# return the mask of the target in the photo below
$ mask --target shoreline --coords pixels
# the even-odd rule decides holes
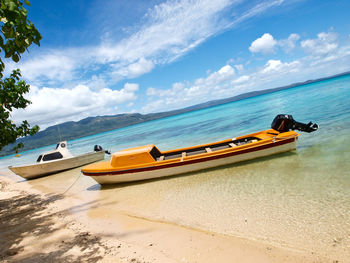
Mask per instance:
[[[7,240],[1,246],[0,260],[7,262],[46,262],[52,260],[66,262],[73,261],[126,262],[248,262],[338,262],[342,261],[327,259],[313,252],[307,252],[269,245],[262,242],[224,235],[181,226],[170,223],[155,221],[131,215],[124,210],[120,210],[109,214],[105,211],[107,216],[99,217],[99,213],[104,211],[99,202],[95,200],[93,196],[84,201],[76,194],[52,188],[36,184],[35,180],[29,181],[24,180],[8,171],[0,171],[0,198],[1,210],[0,215],[1,221],[0,234],[1,240]],[[71,173],[66,172],[52,176],[62,176],[62,180]],[[43,178],[43,182],[50,182],[50,176]],[[74,169],[74,175],[80,169]]]
[[[117,129],[121,129],[147,122],[155,121],[179,115],[222,105],[242,100],[277,92],[289,89],[302,87],[303,86],[346,76],[350,75],[350,71],[344,72],[320,78],[307,80],[269,89],[252,91],[236,95],[231,97],[208,101],[183,108],[169,111],[152,113],[145,114],[145,115],[138,113],[127,113],[120,115],[111,115],[90,117],[74,122],[76,127],[67,129],[66,133],[62,130],[62,137],[66,138],[67,140],[72,141],[86,137],[110,132]],[[72,129],[76,132],[78,130],[80,135],[85,130],[89,130],[89,127],[96,127],[96,122],[104,122],[111,123],[125,122],[125,118],[130,118],[130,114],[134,114],[139,120],[138,121],[132,120],[128,123],[123,125],[111,126],[108,128],[103,128],[98,130],[87,132],[81,136],[75,136],[71,137]],[[18,140],[21,142],[25,142],[26,147],[21,150],[24,152],[56,144],[56,141],[52,141],[43,145],[37,144],[28,148],[27,145],[33,140],[32,137],[26,137]],[[7,153],[0,155],[0,157],[10,156],[14,154],[13,150],[8,150],[11,148],[6,146],[4,150]],[[39,134],[49,128],[52,130],[56,131],[56,126],[67,124],[68,122],[50,126],[44,130],[39,132]],[[90,119],[88,124],[81,124],[85,119]],[[116,119],[113,121],[109,120],[112,118]]]

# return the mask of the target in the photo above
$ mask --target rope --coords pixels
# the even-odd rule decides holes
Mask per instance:
[[[71,189],[76,182],[77,182],[81,175],[81,173],[80,173],[76,180],[61,194],[63,195]]]

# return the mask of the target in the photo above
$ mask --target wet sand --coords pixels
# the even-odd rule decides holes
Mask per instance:
[[[302,248],[298,249],[290,249],[285,247],[247,239],[240,237],[229,236],[182,226],[161,220],[154,220],[136,215],[128,208],[131,204],[139,209],[150,209],[159,201],[156,194],[152,203],[148,205],[142,202],[142,191],[138,188],[134,189],[129,185],[116,185],[103,188],[90,178],[84,177],[80,174],[80,168],[58,174],[27,181],[6,170],[0,171],[0,237],[2,241],[0,245],[0,261],[5,262],[163,262],[256,262],[344,262],[322,256],[316,251],[306,251]],[[139,197],[132,201],[125,199],[128,195],[122,194],[129,189]],[[147,183],[141,183],[142,188],[147,187]],[[157,184],[157,181],[151,181],[150,184]]]

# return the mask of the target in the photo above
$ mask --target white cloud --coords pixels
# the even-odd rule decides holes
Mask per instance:
[[[135,83],[127,83],[124,85],[124,89],[122,89],[126,92],[131,92],[131,93],[135,92],[139,90],[139,85]]]
[[[235,70],[230,65],[226,65],[219,69],[218,71],[211,74],[205,79],[200,79],[195,82],[199,84],[202,83],[200,82],[205,83],[206,86],[214,86],[222,83],[232,78],[235,74]]]
[[[98,90],[109,87],[108,86],[107,81],[106,81],[104,76],[102,75],[92,75],[90,80],[88,82],[84,83],[81,84],[86,85],[87,85],[93,90]]]
[[[157,89],[153,88],[148,88],[146,91],[146,95],[149,96],[153,96],[157,95]]]
[[[32,124],[38,124],[43,129],[50,125],[67,121],[76,121],[89,116],[112,114],[118,114],[118,106],[124,103],[133,101],[137,98],[136,93],[139,88],[138,84],[132,83],[126,83],[123,89],[117,90],[112,90],[107,88],[103,88],[97,91],[92,90],[88,87],[84,85],[78,85],[72,89],[44,88],[39,88],[32,85],[30,91],[27,97],[32,103],[24,110],[17,110],[12,113],[12,116],[16,123],[26,119]]]
[[[264,12],[268,9],[277,6],[279,6],[285,2],[284,0],[268,0],[257,4],[250,9],[245,12],[236,19],[229,24],[229,26],[232,26],[237,24],[243,21],[252,17],[257,16]]]
[[[300,62],[298,61],[294,61],[290,63],[283,63],[279,60],[269,60],[265,65],[261,72],[264,74],[269,73],[282,73],[287,71],[292,72],[298,71],[299,65],[300,67]]]
[[[74,60],[68,56],[65,55],[58,52],[53,52],[55,53],[42,55],[36,57],[32,59],[26,60],[24,62],[20,63],[20,67],[22,74],[27,80],[32,81],[36,80],[40,78],[54,79],[59,81],[63,81],[67,79],[71,79],[73,75],[76,64]],[[12,63],[12,68],[17,67],[18,66]]]
[[[265,65],[264,69],[261,71],[264,73],[266,73],[274,71],[278,71],[283,65],[281,61],[279,60],[269,60]]]
[[[321,68],[322,71],[324,71],[326,66],[329,67],[326,74],[330,74],[330,72],[338,73],[342,71],[347,71],[349,68],[348,60],[350,53],[350,45],[346,44],[341,46],[338,42],[338,34],[334,32],[324,33],[326,32],[322,32],[317,35],[317,38],[313,39],[308,39],[301,42],[301,46],[308,55],[306,58],[309,62],[309,66],[315,68]]]
[[[244,66],[240,64],[234,66],[237,70],[238,72],[242,72],[244,70]]]
[[[198,103],[208,100],[217,98],[219,94],[229,94],[228,90],[230,90],[231,82],[235,75],[235,71],[233,67],[229,65],[225,65],[218,70],[210,74],[205,78],[196,79],[193,83],[181,82],[174,83],[170,89],[163,90],[152,88],[147,89],[147,95],[153,98],[152,102],[143,108],[142,111],[147,112],[153,112],[162,109],[164,110],[165,106],[169,109],[192,105],[194,100]],[[243,77],[240,81],[244,82],[248,77]]]
[[[278,41],[278,45],[282,47],[287,53],[291,51],[296,47],[296,43],[300,38],[301,37],[297,34],[293,33],[294,34],[290,34],[290,35],[287,39],[283,39]]]
[[[235,1],[225,0],[221,0],[213,1],[209,0],[191,1],[183,0],[181,1],[168,1],[155,6],[147,12],[143,26],[128,38],[126,38],[119,42],[108,41],[95,49],[96,58],[94,59],[100,63],[113,63],[112,74],[127,78],[132,78],[148,72],[153,69],[156,64],[161,64],[168,63],[181,56],[224,28],[228,24],[218,19],[220,13],[224,11],[235,3]]]
[[[296,46],[296,42],[300,39],[299,35],[294,33],[289,35],[290,36],[286,39],[276,40],[270,33],[266,33],[257,39],[252,42],[250,48],[249,46],[249,50],[253,53],[257,53],[270,54],[275,52],[277,47],[282,47],[282,48],[285,52],[289,52],[293,50]]]
[[[248,81],[249,79],[250,81],[250,76],[246,75],[242,75],[244,76],[241,76],[236,79],[232,80],[232,84],[240,84]]]
[[[135,26],[129,36],[115,42],[105,34],[104,42],[97,46],[84,47],[46,51],[29,60],[24,58],[20,66],[25,77],[33,83],[54,83],[56,88],[65,83],[73,83],[73,88],[52,89],[31,87],[30,99],[34,102],[26,110],[12,113],[16,120],[27,119],[33,124],[37,123],[44,127],[59,122],[70,120],[77,120],[89,116],[119,113],[124,103],[131,107],[134,103],[139,86],[133,83],[126,83],[123,89],[115,90],[107,88],[120,79],[134,78],[151,71],[158,65],[169,63],[182,56],[216,34],[228,29],[247,19],[265,12],[269,7],[281,5],[283,1],[265,1],[261,3],[254,2],[237,15],[233,12],[229,18],[226,14],[245,1],[233,0],[197,0],[193,1],[185,0],[171,1],[169,0],[148,10],[140,26]],[[312,55],[289,62],[282,61],[278,56],[270,60],[261,68],[253,68],[254,61],[250,64],[239,59],[235,60],[238,65],[226,65],[214,72],[208,71],[206,76],[190,82],[184,81],[175,83],[168,89],[148,88],[146,93],[150,102],[143,108],[144,112],[167,110],[188,106],[209,100],[233,96],[246,92],[293,82],[303,80],[302,76],[312,76],[311,72],[325,72],[328,76],[330,71],[325,71],[326,65],[333,65],[342,60],[342,66],[331,68],[335,71],[349,66],[350,47],[339,48],[336,34],[322,32],[314,39],[308,39],[300,42],[300,36],[294,33],[285,39],[275,39],[270,33],[266,33],[251,43],[249,50],[254,53],[270,54],[281,48],[288,53],[297,47],[301,47]],[[79,82],[85,85],[74,85]]]
[[[292,77],[303,68],[303,64],[297,60],[289,62],[283,62],[280,60],[268,60],[263,68],[257,69],[251,73],[237,76],[230,65],[226,65],[217,71],[212,73],[205,78],[196,79],[193,83],[175,83],[171,89],[163,90],[152,88],[148,89],[147,94],[151,100],[142,110],[144,112],[152,112],[168,110],[189,106],[211,100],[225,98],[237,95],[254,90],[260,90],[264,88],[271,88],[279,86],[283,81],[301,81]],[[286,82],[285,85],[290,84]]]
[[[350,54],[350,45],[346,45],[348,46],[342,46],[337,48],[330,52],[329,53],[320,55],[321,54],[313,54],[310,56],[308,58],[310,62],[310,66],[327,65],[329,65],[329,62],[336,63],[334,64],[336,65],[332,66],[332,70],[339,68],[339,71],[348,71],[349,65],[342,65],[343,61],[347,59]],[[345,69],[341,69],[341,65],[343,68]]]
[[[193,1],[185,0],[168,0],[149,9],[141,20],[129,31],[129,35],[120,40],[113,40],[113,34],[103,33],[102,44],[95,46],[82,46],[68,49],[46,50],[40,49],[37,54],[31,54],[37,58],[28,60],[23,58],[21,67],[24,77],[35,85],[48,85],[57,87],[68,81],[72,83],[88,83],[93,75],[105,81],[105,85],[111,84],[123,79],[129,79],[137,77],[149,72],[158,65],[169,63],[182,56],[216,34],[229,29],[248,19],[261,14],[270,8],[282,4],[282,0],[271,0],[260,3],[248,4],[244,1],[238,0],[197,0]],[[236,6],[241,12],[234,12]],[[228,12],[232,14],[227,16]]]
[[[247,63],[233,66],[225,65],[220,69],[214,72],[207,71],[207,77],[197,79],[192,82],[182,82],[173,84],[172,88],[163,90],[152,88],[148,89],[149,103],[143,108],[143,112],[151,112],[169,110],[189,106],[210,100],[225,98],[251,91],[277,87],[286,85],[314,78],[318,78],[335,74],[349,70],[350,60],[350,44],[345,44],[341,46],[337,43],[337,35],[334,33],[319,33],[316,39],[309,39],[305,41],[301,41],[301,46],[312,53],[290,61],[284,61],[278,58],[267,60],[263,67],[254,67],[252,63]],[[286,39],[276,40],[275,44],[270,46],[275,48],[279,47],[289,52],[296,48],[300,37],[298,34],[293,33]],[[264,50],[263,45],[253,45],[253,49],[261,51]],[[231,63],[235,62],[232,58]]]
[[[272,53],[275,51],[275,47],[277,43],[277,42],[270,33],[265,33],[259,38],[253,41],[250,46],[249,49],[252,53],[263,53],[265,54]]]
[[[301,46],[305,51],[315,55],[325,55],[336,50],[338,46],[338,43],[336,42],[337,38],[337,34],[330,32],[328,33],[322,32],[318,34],[316,39],[308,39],[301,42]]]
[[[147,94],[150,100],[148,104],[141,110],[144,112],[152,112],[168,110],[184,107],[212,100],[225,98],[256,90],[261,90],[265,88],[272,88],[303,80],[295,77],[297,73],[302,73],[303,69],[308,68],[307,60],[301,61],[297,60],[289,62],[284,62],[277,59],[272,59],[267,61],[265,65],[261,68],[256,68],[250,73],[243,74],[244,70],[238,77],[231,65],[226,65],[214,72],[210,74],[205,78],[199,78],[193,81],[193,83],[183,82],[173,84],[172,88],[164,90],[152,88],[148,89]]]
[[[142,75],[149,72],[154,68],[154,63],[153,65],[152,61],[147,61],[146,59],[142,58],[135,63],[129,65],[128,68],[128,76],[132,78],[135,77]]]
[[[116,64],[111,68],[115,68],[114,72],[112,73],[113,77],[117,80],[125,78],[134,78],[149,72],[154,68],[154,65],[152,61],[146,60],[146,59],[142,57],[137,62],[126,65]]]

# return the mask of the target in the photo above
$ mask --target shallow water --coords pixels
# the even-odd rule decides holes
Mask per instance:
[[[162,150],[193,145],[237,136],[269,128],[270,123],[276,114],[283,113],[292,114],[296,120],[303,122],[314,121],[320,125],[320,129],[312,134],[303,133],[299,139],[297,151],[233,165],[166,179],[115,186],[101,187],[89,178],[79,176],[79,169],[61,174],[30,181],[31,185],[43,191],[50,191],[54,189],[62,193],[74,184],[69,193],[74,195],[77,200],[97,201],[98,206],[87,206],[84,214],[87,220],[113,221],[113,213],[120,210],[129,215],[163,221],[224,234],[244,237],[282,245],[288,247],[316,251],[336,257],[340,254],[350,257],[350,142],[348,136],[350,132],[350,76],[338,78],[299,87],[167,118],[140,124],[68,142],[73,155],[91,150],[94,144],[99,144],[113,152],[124,148],[154,143]],[[0,169],[10,165],[32,162],[41,151],[51,150],[49,146],[41,149],[23,153],[21,158],[10,157],[0,158]]]

